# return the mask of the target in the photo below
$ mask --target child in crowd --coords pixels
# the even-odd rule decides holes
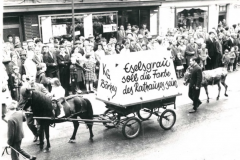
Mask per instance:
[[[20,88],[22,85],[21,76],[19,72],[19,67],[17,66],[13,66],[13,72],[10,77],[10,84],[12,99],[18,101],[19,101],[20,97]]]
[[[115,49],[112,49],[112,45],[110,43],[108,44],[107,45],[107,49],[105,53],[107,55],[111,55],[116,54],[116,53]]]
[[[235,56],[236,56],[233,66],[233,70],[236,71],[237,71],[237,64],[239,56],[239,50],[238,46],[234,46],[235,52]]]
[[[229,65],[229,71],[232,72],[233,70],[233,65],[236,57],[235,53],[235,49],[236,48],[232,47],[230,52],[229,53],[230,60]]]
[[[142,44],[141,47],[143,51],[147,50],[147,45],[146,44]]]
[[[87,59],[84,65],[85,73],[86,86],[87,94],[88,94],[90,90],[90,93],[94,93],[93,90],[93,83],[95,79],[95,69],[96,65],[94,61],[94,58],[89,55],[87,55],[86,58]]]
[[[228,67],[230,60],[229,51],[226,49],[224,52],[222,59],[222,62],[224,66],[224,68],[228,69]]]
[[[182,52],[178,52],[176,58],[175,56],[175,60],[176,70],[177,78],[182,78],[183,76],[183,71],[184,67],[183,66],[182,61],[184,58],[181,53]]]
[[[198,49],[198,52],[200,60],[200,68],[201,66],[202,70],[205,70],[205,67],[207,63],[207,58],[210,58],[208,54],[208,49],[206,49],[206,44],[204,43],[202,43],[200,49]]]
[[[52,99],[57,100],[64,97],[65,95],[65,91],[63,87],[62,87],[60,82],[58,78],[52,78],[50,81],[52,88],[51,92],[52,96]],[[57,117],[63,117],[65,114],[63,106],[62,106],[60,101],[58,101],[57,104],[60,108],[60,115]]]

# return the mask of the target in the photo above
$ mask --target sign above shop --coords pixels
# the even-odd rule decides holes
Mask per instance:
[[[112,32],[116,32],[117,30],[117,25],[115,24],[106,24],[108,25],[103,25],[103,33]]]

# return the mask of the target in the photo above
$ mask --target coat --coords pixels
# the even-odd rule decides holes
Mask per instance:
[[[202,77],[202,70],[200,66],[196,64],[193,68],[192,70],[190,79],[189,83],[189,87],[196,87],[200,88],[201,87]]]
[[[206,48],[208,49],[209,57],[214,57],[215,55],[215,49],[216,51],[215,45],[215,41],[211,41],[210,38],[206,41]]]
[[[21,111],[17,111],[13,113],[9,118],[7,124],[8,122],[8,129],[7,136],[8,134],[8,139],[7,143],[11,146],[13,146],[13,144],[20,141],[24,138],[23,125],[23,121],[25,120],[23,114],[23,112]]]
[[[53,63],[57,64],[57,60],[55,52],[51,54],[53,55],[51,56],[49,52],[48,53],[44,53],[43,58],[43,62],[46,64],[47,68],[46,72],[46,76],[51,78],[55,77],[59,77],[58,74],[58,67],[57,65],[53,65]]]
[[[122,44],[122,40],[126,37],[126,34],[124,30],[119,30],[117,33],[117,42],[120,44]]]
[[[195,56],[198,56],[197,51],[197,47],[198,49],[197,43],[196,45],[195,43],[193,48],[191,44],[188,44],[186,48],[185,54],[187,63],[188,66],[190,62],[190,59]],[[193,52],[195,53],[190,53]]]

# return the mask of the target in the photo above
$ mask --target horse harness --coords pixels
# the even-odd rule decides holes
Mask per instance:
[[[80,103],[81,108],[80,111],[75,113],[75,110],[71,110],[71,107],[69,103],[67,102],[70,100],[76,97],[81,97],[83,96],[75,95],[71,95],[67,97],[63,97],[57,100],[59,102],[62,104],[66,103],[64,104],[66,104],[69,109],[70,107],[71,112],[71,116],[67,118],[69,118],[72,117],[81,113],[83,113],[87,111],[83,106],[84,106],[83,101],[80,101],[81,105]]]

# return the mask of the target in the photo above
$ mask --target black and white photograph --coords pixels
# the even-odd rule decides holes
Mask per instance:
[[[240,105],[238,100],[240,92],[240,0],[234,0],[0,0],[0,46],[1,50],[0,61],[2,61],[0,68],[1,91],[0,98],[1,106],[0,133],[0,160],[7,160],[240,160]]]

